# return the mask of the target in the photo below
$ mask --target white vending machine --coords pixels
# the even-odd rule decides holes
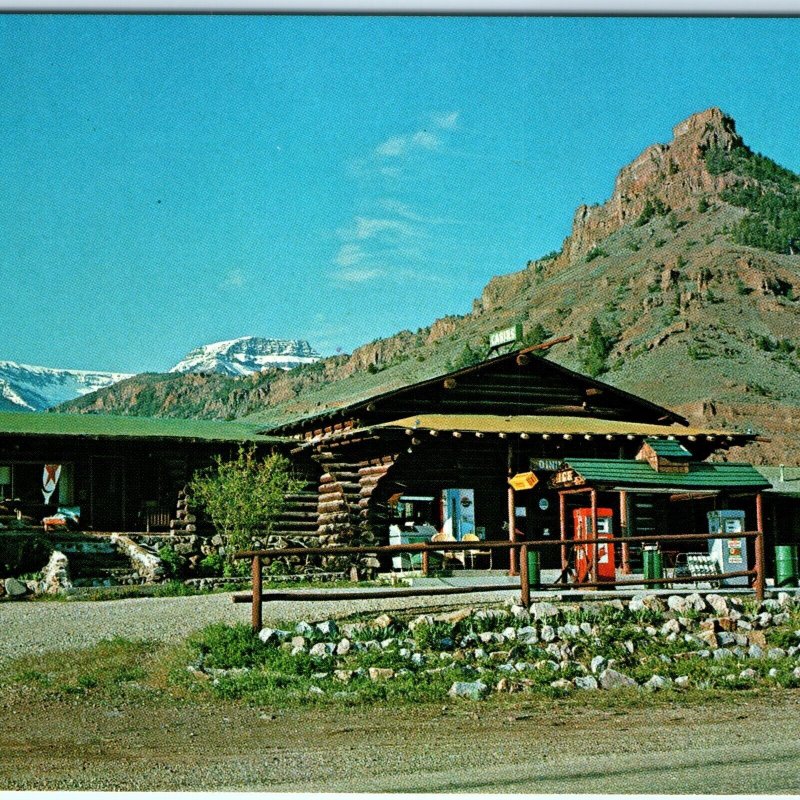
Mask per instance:
[[[747,540],[743,537],[734,536],[709,540],[709,555],[722,573],[744,571],[748,569]],[[738,534],[745,532],[745,514],[743,510],[726,509],[708,512],[709,533]],[[721,580],[723,586],[748,586],[748,576],[740,576]]]

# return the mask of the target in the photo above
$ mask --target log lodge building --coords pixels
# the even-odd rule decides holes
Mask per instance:
[[[240,444],[252,443],[264,453],[277,449],[287,454],[306,483],[304,490],[290,496],[267,544],[304,543],[310,545],[387,544],[391,532],[418,529],[445,531],[458,540],[467,533],[484,539],[560,537],[575,507],[586,505],[586,495],[566,495],[554,478],[574,461],[596,476],[598,467],[639,463],[624,486],[613,477],[597,483],[593,504],[612,509],[614,535],[704,532],[709,509],[743,508],[748,529],[755,527],[755,496],[770,484],[748,464],[737,472],[719,464],[709,470],[708,457],[754,440],[754,434],[695,429],[676,412],[561,366],[543,357],[546,345],[498,355],[479,364],[274,425],[268,429],[237,423],[53,414],[0,414],[0,484],[4,496],[41,501],[41,466],[63,464],[61,482],[51,504],[81,505],[81,524],[85,529],[142,531],[146,527],[177,526],[169,517],[178,493],[197,469],[210,463],[213,455],[231,456]],[[650,456],[668,443],[680,449],[682,478],[669,477]],[[546,548],[542,567],[560,567],[558,548]],[[632,542],[622,567],[637,568],[638,553]],[[515,491],[508,478],[521,475],[533,487]],[[508,567],[508,556],[495,554],[494,567]]]

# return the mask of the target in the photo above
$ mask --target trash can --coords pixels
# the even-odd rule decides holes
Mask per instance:
[[[540,555],[538,551],[529,549],[527,553],[528,573],[530,588],[537,590],[541,588],[540,561]]]
[[[662,555],[660,549],[656,546],[644,546],[642,551],[643,559],[643,576],[645,580],[650,579],[658,579],[663,578],[663,568]],[[655,588],[659,588],[662,584],[657,584],[645,582],[645,588],[651,589]]]
[[[775,583],[776,587],[798,587],[798,549],[797,545],[775,545],[775,562],[776,566],[775,577]]]

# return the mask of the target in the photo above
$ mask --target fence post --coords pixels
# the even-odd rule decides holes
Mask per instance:
[[[427,577],[429,572],[429,552],[427,549],[422,551],[422,571],[423,575]]]
[[[519,571],[520,577],[521,603],[526,609],[530,607],[531,600],[530,595],[530,581],[528,559],[528,549],[527,545],[523,543],[520,547],[519,552]]]
[[[764,540],[762,499],[762,494],[759,492],[756,497],[757,536],[755,540],[755,566],[756,570],[755,583],[755,588],[756,598],[760,601],[764,599],[765,575]]]
[[[260,555],[254,555],[252,563],[252,606],[251,623],[254,632],[258,633],[262,627],[262,564]]]

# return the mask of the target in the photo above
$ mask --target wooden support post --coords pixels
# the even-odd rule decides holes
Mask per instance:
[[[591,510],[592,528],[591,535],[595,540],[592,546],[592,551],[591,580],[596,583],[598,579],[597,575],[598,573],[597,567],[598,557],[598,543],[596,540],[598,536],[597,496],[597,490],[591,489]]]
[[[520,595],[520,602],[523,607],[529,608],[531,600],[530,595],[530,579],[528,565],[528,550],[527,545],[522,544],[519,551]]]
[[[262,627],[262,562],[260,556],[254,555],[252,562],[252,592],[253,590],[252,605],[251,623],[254,632],[258,633]]]
[[[620,499],[620,536],[626,537],[629,536],[628,523],[628,496],[626,490],[619,493]],[[629,544],[625,541],[621,546],[621,565],[623,574],[631,574]]]
[[[757,536],[755,540],[755,567],[756,571],[755,582],[755,589],[756,597],[759,601],[764,599],[765,578],[764,537],[763,514],[762,494],[760,491],[756,496]]]
[[[515,492],[513,487],[509,486],[508,491],[508,511],[509,533],[509,540],[516,543],[516,525],[515,502]],[[509,552],[510,564],[509,574],[513,576],[518,574],[518,553],[516,549],[512,548]]]
[[[422,553],[422,572],[424,576],[427,576],[429,572],[429,551],[425,549]]]
[[[565,504],[566,499],[564,493],[559,493],[560,530],[561,548],[561,567],[562,571],[566,570],[568,566],[568,561],[566,539],[566,527]]]
[[[509,483],[508,488],[508,513],[509,539],[512,543],[516,541],[516,523],[515,500],[515,491]],[[509,549],[509,575],[514,576],[518,574],[518,554],[515,548]],[[513,444],[509,440],[508,447],[508,478],[512,477],[513,473]]]

